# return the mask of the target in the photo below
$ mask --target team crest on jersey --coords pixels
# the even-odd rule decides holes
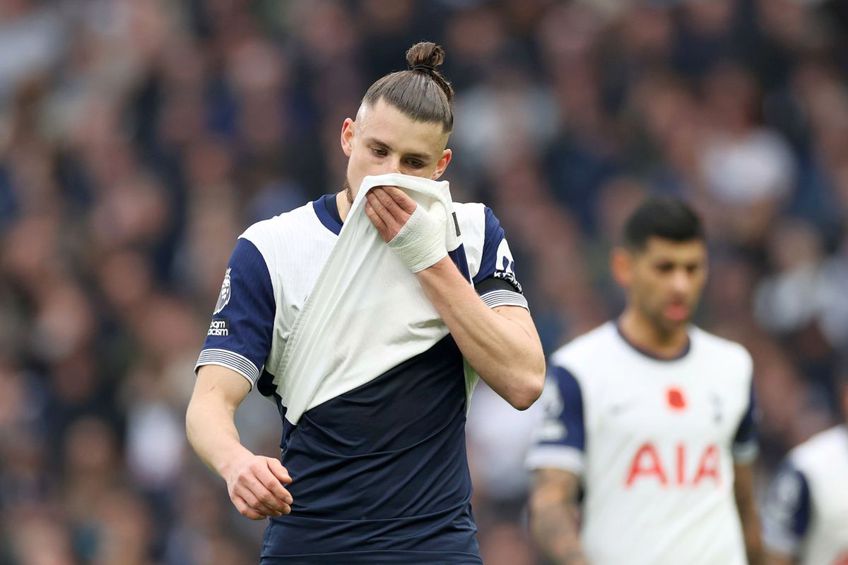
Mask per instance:
[[[714,423],[717,425],[721,424],[723,416],[723,410],[721,397],[717,393],[713,392],[710,397]]]
[[[230,278],[231,268],[227,268],[220,292],[218,298],[213,314],[214,315],[218,314],[225,308],[229,301],[231,296],[231,280]]]
[[[514,267],[514,262],[512,254],[506,239],[502,239],[498,247],[496,255],[496,263],[495,270],[493,277],[499,279],[504,280],[514,287],[519,293],[523,292],[522,287],[515,276]]]

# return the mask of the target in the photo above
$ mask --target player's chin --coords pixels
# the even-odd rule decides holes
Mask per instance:
[[[684,313],[677,312],[674,314],[665,313],[660,317],[661,323],[666,332],[673,333],[685,329],[690,323],[692,318],[690,312]]]

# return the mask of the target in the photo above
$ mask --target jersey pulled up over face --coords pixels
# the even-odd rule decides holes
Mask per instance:
[[[763,512],[764,542],[771,552],[795,558],[803,565],[848,565],[848,427],[841,425],[817,434],[791,451],[771,484]]]
[[[734,500],[734,462],[748,462],[756,456],[751,397],[751,360],[744,348],[691,326],[686,353],[673,360],[659,360],[641,351],[627,341],[612,321],[564,346],[553,354],[542,400],[546,414],[528,458],[528,467],[562,469],[580,475],[584,491],[581,538],[588,561],[596,565],[744,564],[746,560],[740,522]]]
[[[462,355],[450,334],[429,349],[352,390],[346,391],[304,412],[295,425],[285,418],[286,408],[265,365],[271,351],[283,347],[338,238],[341,226],[334,194],[251,227],[240,238],[233,253],[198,365],[219,364],[234,370],[277,403],[283,421],[282,460],[294,481],[288,488],[294,499],[291,515],[270,519],[262,551],[263,563],[480,563],[475,527],[470,505],[471,489],[465,446],[466,389]],[[482,204],[454,204],[463,244],[451,257],[490,307],[506,305],[528,307],[515,278],[512,258],[497,217]],[[377,289],[391,281],[373,281]]]

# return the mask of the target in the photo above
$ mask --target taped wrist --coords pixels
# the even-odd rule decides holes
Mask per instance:
[[[391,248],[414,274],[433,265],[447,255],[444,239],[445,230],[422,206],[418,205],[413,213],[402,228],[388,244]]]

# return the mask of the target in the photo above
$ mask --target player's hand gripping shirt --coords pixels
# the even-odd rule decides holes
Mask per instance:
[[[756,455],[751,402],[751,359],[743,347],[691,327],[689,349],[676,360],[658,360],[627,342],[614,323],[610,322],[559,349],[552,355],[542,400],[546,415],[527,460],[532,469],[549,468],[568,470],[581,477],[584,490],[581,538],[589,562],[595,565],[644,564],[730,565],[746,563],[740,522],[734,500],[734,462],[748,462]]]
[[[342,227],[334,195],[328,195],[308,205],[250,227],[237,242],[198,364],[221,364],[239,373],[263,394],[275,399],[283,419],[282,460],[295,481],[288,487],[294,498],[292,515],[270,519],[262,556],[284,558],[286,563],[311,562],[371,563],[383,559],[401,559],[408,563],[441,562],[480,562],[470,508],[471,487],[465,450],[466,381],[461,353],[449,334],[428,350],[376,376],[369,382],[328,399],[300,414],[294,425],[286,416],[287,408],[266,365],[272,351],[283,348],[335,244]],[[512,257],[497,218],[482,204],[453,204],[463,245],[450,256],[489,306],[528,306],[515,277]],[[374,286],[390,290],[391,281],[375,281]]]
[[[783,555],[797,557],[799,563],[806,565],[848,565],[848,427],[841,425],[817,434],[791,451],[771,485],[763,514],[764,542],[771,551]]]

